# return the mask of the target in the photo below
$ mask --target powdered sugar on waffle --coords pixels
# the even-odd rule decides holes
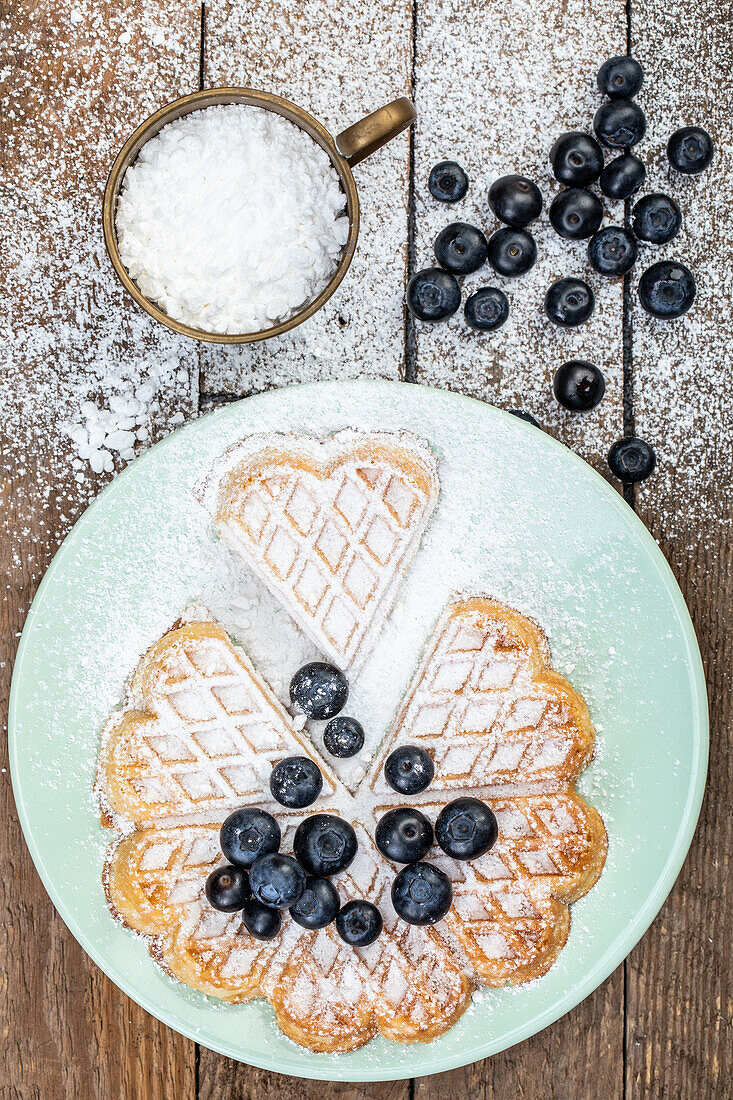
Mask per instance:
[[[107,808],[138,823],[183,814],[219,812],[222,816],[237,805],[272,802],[268,787],[272,765],[287,755],[313,755],[308,738],[301,738],[282,707],[241,650],[236,652],[220,626],[211,622],[188,622],[165,636],[147,653],[131,681],[129,708],[113,716],[104,733],[99,772],[99,789]],[[326,762],[320,761],[325,796],[332,794],[336,783]]]
[[[339,881],[342,900],[367,896],[377,904],[386,920],[380,941],[364,951],[349,952],[331,928],[313,937],[289,924],[270,947],[241,940],[238,922],[207,907],[202,894],[205,876],[221,857],[210,842],[217,825],[166,826],[156,802],[150,813],[160,820],[111,850],[105,887],[112,907],[134,929],[157,936],[152,952],[174,976],[202,991],[234,1001],[266,994],[285,1033],[316,1050],[345,1050],[362,1044],[378,1031],[400,1040],[428,1039],[446,1030],[465,1009],[472,984],[529,979],[547,971],[564,944],[569,924],[566,904],[586,892],[599,875],[605,856],[605,838],[600,818],[573,793],[571,784],[593,746],[586,709],[564,681],[548,672],[544,642],[534,625],[489,600],[461,601],[447,611],[424,667],[395,726],[396,738],[407,724],[416,697],[420,712],[435,711],[435,690],[453,692],[452,707],[469,704],[458,720],[465,742],[489,740],[494,727],[486,720],[487,731],[467,736],[476,693],[495,701],[496,745],[487,760],[494,760],[502,746],[519,744],[522,752],[502,769],[527,783],[528,797],[494,799],[502,831],[500,844],[468,870],[443,858],[456,890],[456,904],[439,929],[414,929],[398,920],[388,894],[395,869],[378,855],[371,840],[378,811],[381,769],[374,774],[371,806],[362,792],[352,801],[343,790],[339,809],[360,831],[359,856]],[[192,727],[183,695],[189,695],[203,675],[206,701],[230,691],[234,652],[216,625],[193,623],[167,636],[147,654],[133,680],[132,695],[149,711],[162,711],[161,690],[197,741],[220,721],[196,706]],[[440,758],[446,717],[428,728],[420,728],[420,737],[431,739],[439,771],[431,793],[435,815],[453,791],[479,789],[488,798],[483,764],[468,763],[459,775],[444,772],[454,746],[448,736],[448,758]],[[137,780],[141,770],[134,754],[115,755],[114,748],[103,755],[100,773],[107,792],[130,782],[130,760]],[[553,723],[566,734],[567,750],[550,761],[541,757],[542,745],[552,741]],[[128,802],[137,821],[148,811],[135,792]],[[155,755],[160,737],[148,723],[142,734]],[[292,842],[292,825],[309,812],[287,814],[286,849]],[[536,704],[539,698],[552,720],[544,732]],[[216,759],[228,785],[234,761],[222,761]],[[180,751],[168,773],[180,784]],[[328,809],[334,790],[327,784],[320,809]],[[272,730],[260,747],[266,756],[273,739]],[[418,696],[423,684],[434,691],[426,700]],[[530,723],[531,751],[521,736]],[[523,663],[534,676],[520,676]],[[197,806],[219,805],[205,798]],[[159,760],[168,766],[167,749]]]
[[[282,602],[325,654],[346,670],[355,671],[368,655],[433,511],[438,495],[437,463],[426,444],[405,433],[361,433],[346,430],[322,441],[305,436],[253,436],[233,446],[216,464],[197,492],[223,537]]]

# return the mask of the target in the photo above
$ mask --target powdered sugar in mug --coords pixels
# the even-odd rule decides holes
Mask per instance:
[[[116,158],[105,190],[103,219],[105,240],[112,263],[125,288],[149,314],[177,332],[202,340],[229,343],[251,342],[284,332],[305,320],[324,304],[342,280],[354,254],[359,226],[358,196],[351,168],[410,125],[416,116],[408,99],[395,100],[334,138],[311,115],[280,97],[247,89],[220,89],[195,93],[160,109],[136,130]]]

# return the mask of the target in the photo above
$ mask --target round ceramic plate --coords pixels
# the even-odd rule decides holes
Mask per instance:
[[[43,580],[26,622],[15,667],[10,713],[10,759],[17,806],[29,848],[52,900],[75,937],[117,985],[148,1011],[190,1038],[236,1059],[289,1074],[329,1079],[378,1080],[426,1075],[472,1062],[525,1039],[567,1012],[602,982],[637,942],[661,906],[683,862],[697,819],[707,770],[707,720],[705,688],[698,647],[682,596],[655,542],[617,493],[582,460],[538,429],[483,403],[427,388],[380,382],[324,383],[269,392],[226,407],[177,431],[132,464],[87,510],[64,543]],[[395,1044],[380,1038],[351,1053],[321,1056],[301,1049],[281,1034],[265,1001],[227,1006],[173,982],[150,960],[145,943],[113,922],[106,909],[100,878],[106,833],[91,795],[101,725],[122,696],[124,682],[140,655],[205,587],[212,531],[190,488],[226,446],[252,431],[290,430],[326,433],[344,427],[408,429],[428,440],[440,459],[441,498],[435,515],[400,594],[400,607],[426,607],[434,620],[448,591],[485,591],[534,615],[549,635],[555,664],[587,699],[598,734],[596,759],[580,779],[579,790],[602,813],[609,836],[609,855],[601,880],[573,909],[569,942],[546,977],[523,986],[483,992],[449,1034],[429,1044]],[[405,674],[408,678],[423,639],[406,628]]]

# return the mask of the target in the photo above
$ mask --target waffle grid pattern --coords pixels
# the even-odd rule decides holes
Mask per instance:
[[[362,1044],[367,1020],[378,1018],[384,1029],[407,1039],[445,1030],[445,1021],[461,1014],[470,996],[470,986],[449,950],[434,930],[409,927],[398,920],[390,903],[390,870],[378,855],[368,834],[358,826],[359,848],[356,860],[337,880],[342,901],[364,897],[373,898],[385,917],[384,931],[377,944],[359,950],[346,946],[332,926],[311,934],[289,921],[278,940],[263,944],[241,933],[239,915],[216,912],[206,903],[202,888],[207,876],[220,859],[215,824],[148,829],[123,842],[108,858],[108,880],[113,900],[121,896],[115,877],[126,885],[134,882],[134,891],[127,895],[125,919],[141,931],[157,931],[159,961],[173,974],[186,980],[195,972],[206,974],[206,991],[231,999],[246,999],[253,994],[267,994],[275,1001],[281,1026],[295,1037],[308,1031],[320,1037],[325,1050],[334,1042]]]
[[[165,815],[207,812],[216,808],[269,800],[269,778],[273,764],[285,756],[307,754],[324,766],[307,741],[299,739],[287,714],[242,653],[236,653],[222,629],[209,625],[191,624],[168,636],[162,667],[151,666],[153,679],[144,670],[137,676],[142,687],[141,710],[127,711],[111,728],[101,766],[102,779],[112,810],[134,820],[147,820]],[[104,783],[104,772],[112,767],[112,757],[117,765],[110,783]],[[323,778],[326,791],[335,789],[333,780],[327,771]]]
[[[538,676],[538,649],[526,647],[520,639],[508,636],[498,622],[469,611],[466,617],[449,612],[439,626],[435,640],[396,723],[398,737],[390,743],[390,751],[399,743],[423,744],[434,758],[436,776],[431,789],[454,790],[522,784],[543,784],[563,782],[575,768],[573,757],[578,747],[578,725],[572,712],[574,694],[562,677],[553,674]],[[390,793],[380,768],[372,781],[380,796]]]
[[[322,445],[325,455],[334,452],[340,457],[332,463],[304,462],[296,450],[275,452],[263,445],[262,454],[249,457],[242,467],[221,478],[222,490],[216,505],[216,521],[234,546],[316,642],[339,666],[353,670],[365,656],[394,596],[404,566],[414,552],[437,498],[437,481],[433,470],[413,471],[419,452],[407,452],[411,461],[405,462],[392,443],[374,443],[369,453],[351,453],[353,447],[335,438]]]
[[[540,631],[524,617],[487,599],[473,598],[448,607],[381,755],[371,766],[371,809],[366,814],[363,794],[350,795],[337,781],[325,791],[321,808],[353,819],[360,834],[358,858],[338,880],[340,898],[365,897],[377,903],[385,921],[384,933],[373,947],[357,951],[342,944],[333,927],[311,934],[288,920],[276,942],[259,944],[242,932],[239,920],[212,910],[203,899],[203,883],[218,859],[217,830],[210,817],[198,824],[143,828],[111,850],[105,875],[111,907],[133,928],[156,935],[153,953],[174,976],[206,993],[233,1001],[265,994],[275,1008],[279,1024],[290,1037],[316,1050],[353,1049],[378,1033],[406,1041],[429,1039],[447,1030],[467,1006],[474,984],[500,985],[540,976],[549,968],[565,942],[569,926],[568,904],[589,890],[600,873],[605,856],[605,833],[599,817],[574,791],[572,782],[592,751],[592,730],[583,701],[549,665],[546,645]],[[461,864],[434,849],[429,858],[450,875],[455,901],[447,917],[433,929],[416,929],[398,920],[390,901],[391,881],[396,871],[377,853],[369,832],[383,810],[403,799],[379,788],[384,756],[401,740],[418,738],[412,717],[437,701],[451,706],[450,717],[421,738],[439,765],[422,807],[433,821],[458,790],[485,798],[496,812],[500,838],[490,853]],[[177,700],[170,722],[182,722],[180,694],[201,674],[218,689],[230,681],[232,651],[229,643],[171,646],[164,638],[144,660],[132,686]],[[492,760],[523,731],[527,744],[516,767],[501,773],[528,790],[515,794],[481,763],[464,773],[444,774],[445,754],[462,741]],[[495,703],[488,729],[472,729],[464,716],[487,696]],[[544,739],[560,737],[566,752],[549,766],[541,754]],[[288,851],[295,825],[310,809],[285,821],[283,848]],[[538,716],[527,738],[527,700],[535,702]],[[219,627],[199,623],[188,626],[225,638]],[[519,703],[523,720],[515,721]]]

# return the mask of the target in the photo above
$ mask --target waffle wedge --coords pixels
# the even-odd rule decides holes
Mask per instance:
[[[322,442],[306,436],[252,436],[226,452],[197,492],[223,537],[279,599],[325,655],[353,673],[369,652],[395,597],[397,588],[418,546],[438,496],[437,462],[425,443],[405,434],[341,432]]]
[[[217,623],[196,621],[170,631],[145,654],[130,683],[128,708],[112,717],[104,730],[96,785],[104,811],[140,823],[176,815],[221,811],[222,819],[231,807],[270,800],[269,779],[273,764],[284,757],[303,754],[317,760],[323,774],[323,796],[334,792],[337,780],[315,752],[309,739],[298,734],[288,714],[240,649],[235,649]]]
[[[430,859],[447,873],[453,884],[453,906],[438,930],[458,942],[476,982],[491,985],[523,982],[546,973],[566,941],[570,925],[569,904],[585,894],[596,883],[605,862],[607,839],[601,817],[575,792],[574,781],[593,755],[594,732],[586,705],[565,678],[550,667],[547,640],[536,624],[516,611],[484,596],[451,603],[443,615],[371,776],[372,791],[384,810],[400,800],[384,781],[383,759],[400,744],[411,743],[425,748],[435,760],[435,778],[423,796],[422,808],[434,821],[442,808],[460,794],[480,798],[493,808],[499,827],[499,839],[491,851],[472,861],[455,861],[439,852]]]
[[[409,927],[398,920],[389,900],[391,873],[363,828],[357,826],[359,848],[355,861],[337,880],[342,901],[365,897],[375,900],[384,916],[384,929],[377,943],[359,950],[342,943],[333,925],[314,933],[287,920],[275,941],[259,942],[242,930],[240,915],[215,912],[202,893],[206,877],[222,857],[218,851],[218,825],[195,824],[142,829],[110,849],[105,877],[109,905],[129,926],[154,937],[150,948],[154,958],[175,977],[202,992],[236,1003],[263,995],[272,1002],[280,1028],[291,1038],[315,1051],[328,1052],[356,1049],[378,1033],[399,1041],[428,1041],[450,1028],[470,1002],[471,983],[435,929]]]

